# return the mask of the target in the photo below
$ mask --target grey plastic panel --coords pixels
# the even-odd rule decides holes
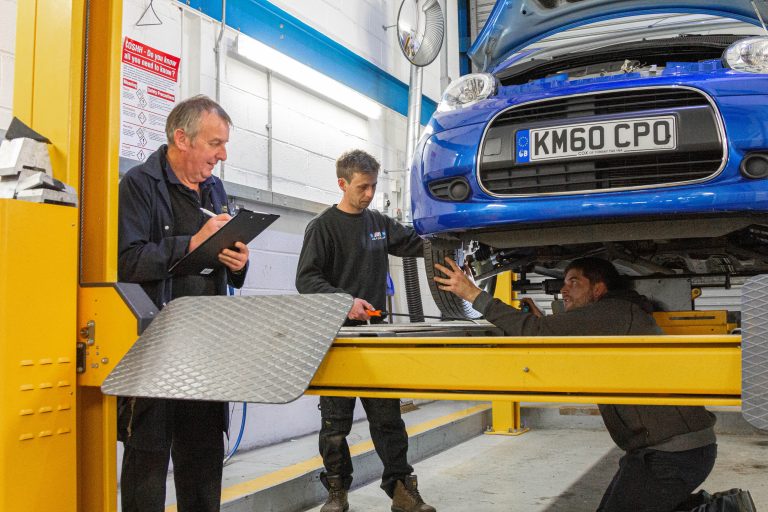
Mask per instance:
[[[760,275],[747,280],[742,289],[742,414],[747,421],[757,428],[768,431],[768,275]]]
[[[109,395],[220,401],[236,401],[260,403],[287,403],[300,397],[306,389],[344,321],[352,305],[352,297],[344,294],[212,297],[185,297],[172,301],[161,311],[103,383],[102,391]]]

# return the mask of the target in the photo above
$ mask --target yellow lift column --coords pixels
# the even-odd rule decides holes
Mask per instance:
[[[83,169],[81,197],[81,236],[77,323],[85,359],[82,372],[78,375],[78,425],[85,426],[78,436],[78,507],[80,511],[117,511],[116,434],[116,399],[102,394],[100,388],[102,381],[136,339],[136,321],[114,287],[97,285],[117,282],[117,232],[120,118],[120,76],[123,0],[88,1],[85,79]]]
[[[137,326],[121,300],[115,300],[114,288],[83,287],[83,283],[100,283],[116,281],[117,205],[119,125],[119,94],[122,0],[99,1],[77,0],[26,0],[18,2],[13,115],[52,141],[49,151],[55,177],[79,190],[79,208],[0,200],[0,377],[3,416],[0,420],[0,510],[49,511],[53,508],[63,512],[116,510],[114,399],[103,397],[97,386],[122,353],[109,353],[83,330],[87,367],[78,375],[76,349],[81,330],[91,319],[110,340],[109,347],[124,347],[123,337],[134,340]]]
[[[0,200],[0,358],[2,397],[0,428],[0,510],[51,511],[75,511],[77,503],[76,447],[77,425],[75,349],[76,325],[78,212],[72,207],[28,203],[12,200]],[[83,2],[25,0],[17,3],[16,43],[13,114],[52,141],[49,151],[55,177],[77,188],[80,163],[80,109],[82,93]]]

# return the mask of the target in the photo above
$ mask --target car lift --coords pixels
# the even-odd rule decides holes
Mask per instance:
[[[56,178],[79,189],[80,208],[0,200],[0,377],[3,417],[0,423],[0,510],[84,512],[116,510],[116,402],[101,392],[101,383],[134,342],[143,325],[136,320],[153,314],[153,308],[129,287],[116,283],[120,65],[122,1],[54,0],[26,0],[18,2],[13,115],[52,140],[50,155]],[[494,431],[513,434],[520,431],[519,401],[531,401],[697,405],[741,405],[742,337],[724,334],[626,337],[522,338],[483,336],[444,336],[350,337],[342,330],[315,375],[306,393],[357,396],[490,400],[494,403]]]

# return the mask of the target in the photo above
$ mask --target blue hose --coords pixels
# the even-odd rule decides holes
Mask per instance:
[[[229,454],[228,453],[225,457],[223,462],[225,465],[236,452],[239,446],[243,436],[245,428],[247,408],[247,403],[244,402],[243,405],[241,422],[240,431],[233,447]]]
[[[242,416],[240,430],[234,445],[230,452],[226,455],[223,461],[223,464],[226,464],[236,452],[239,446],[243,436],[245,428],[247,408],[247,403],[243,402]],[[231,286],[227,286],[227,296],[235,296],[235,289]]]

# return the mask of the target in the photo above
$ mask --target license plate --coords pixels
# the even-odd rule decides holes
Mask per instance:
[[[660,116],[656,117],[631,119],[520,130],[516,131],[516,162],[521,163],[568,158],[585,158],[601,155],[676,149],[676,141],[675,116]]]

